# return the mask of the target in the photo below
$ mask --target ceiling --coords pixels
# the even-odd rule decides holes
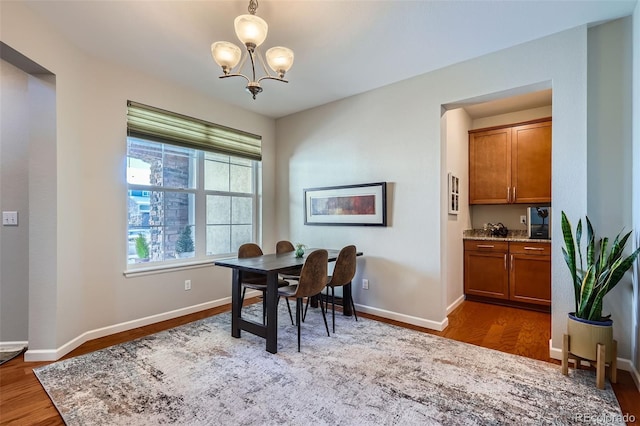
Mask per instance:
[[[266,79],[261,83],[264,90],[254,101],[244,89],[246,81],[241,78],[218,79],[221,71],[210,56],[210,46],[213,41],[226,40],[239,45],[233,27],[233,20],[238,15],[247,13],[248,0],[209,1],[95,0],[74,1],[62,0],[22,1],[80,49],[98,58],[134,68],[206,94],[233,105],[271,117],[276,118],[364,92],[437,69],[581,25],[595,23],[631,15],[637,0],[547,0],[473,1],[361,0],[260,0],[257,12],[269,25],[269,32],[262,50],[281,44],[295,50],[295,63],[287,74],[288,84]]]

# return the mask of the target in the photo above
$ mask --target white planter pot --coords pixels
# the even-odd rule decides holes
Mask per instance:
[[[581,358],[592,361],[597,361],[597,346],[599,343],[605,345],[606,353],[605,362],[610,363],[612,359],[613,349],[613,334],[612,321],[600,322],[586,320],[575,317],[573,313],[568,314],[567,333],[569,336],[569,352]]]

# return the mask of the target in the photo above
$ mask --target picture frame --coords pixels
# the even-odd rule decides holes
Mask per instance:
[[[459,178],[452,173],[448,173],[448,213],[456,215],[459,213],[460,199],[460,191]]]
[[[304,189],[305,225],[379,226],[387,226],[386,197],[386,182],[371,183],[328,187],[310,188]]]

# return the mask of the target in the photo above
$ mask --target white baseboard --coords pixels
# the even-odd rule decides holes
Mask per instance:
[[[634,381],[636,386],[640,393],[640,373],[635,368],[631,360],[623,358],[617,357],[617,368],[621,370],[628,371],[631,375]],[[562,360],[562,349],[552,347],[552,343],[550,338],[549,343],[549,354],[550,358],[558,360]]]
[[[88,331],[68,342],[56,349],[35,350],[29,349],[26,351],[24,356],[25,362],[50,361],[55,361],[67,354],[87,341],[159,322],[171,319],[227,304],[231,302],[231,297],[221,299],[187,307],[130,321],[93,330]],[[248,291],[247,296],[251,297],[260,293],[254,294]]]
[[[438,331],[444,330],[448,325],[448,318],[446,318],[442,321],[438,322],[408,315],[362,305],[356,305],[357,309],[357,312],[362,312],[410,324]]]
[[[27,347],[28,345],[28,341],[9,341],[7,342],[0,342],[0,351],[16,347]]]
[[[459,306],[464,302],[465,298],[464,294],[462,295],[450,305],[447,307],[446,314],[448,315]]]

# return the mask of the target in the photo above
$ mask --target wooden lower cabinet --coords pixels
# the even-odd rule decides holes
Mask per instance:
[[[547,306],[551,305],[551,258],[550,251],[551,245],[547,243],[534,243],[510,243],[509,252],[509,259],[510,269],[509,274],[510,296],[510,300]]]
[[[469,299],[498,302],[502,304],[511,304],[525,307],[530,306],[549,307],[551,303],[551,262],[550,255],[551,245],[547,243],[538,243],[506,242],[490,240],[464,240],[464,290]]]
[[[507,242],[471,241],[466,240],[465,245],[464,268],[464,282],[465,294],[498,299],[509,299],[509,277],[507,269],[508,246]]]

